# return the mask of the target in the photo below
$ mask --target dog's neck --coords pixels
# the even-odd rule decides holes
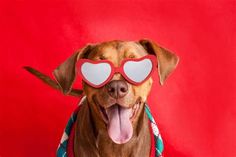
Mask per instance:
[[[86,104],[82,105],[77,117],[75,129],[75,139],[74,143],[75,157],[83,157],[87,156],[96,157],[127,157],[125,156],[134,157],[140,156],[144,157],[148,157],[150,153],[151,146],[151,142],[148,118],[144,110],[144,104],[140,105],[142,106],[141,111],[133,125],[133,135],[129,142],[122,144],[115,144],[109,137],[105,123],[99,120],[98,119],[96,114],[89,106],[93,104],[84,103]]]

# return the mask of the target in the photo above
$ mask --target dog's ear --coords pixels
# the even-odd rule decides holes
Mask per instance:
[[[67,59],[61,64],[53,71],[53,75],[55,78],[60,87],[62,92],[65,94],[66,94],[70,93],[73,84],[76,78],[76,72],[77,74],[76,66],[77,60],[81,58],[87,58],[88,55],[92,48],[92,46],[90,45],[88,45],[76,52],[71,56]]]
[[[178,63],[179,59],[178,56],[166,49],[158,45],[152,41],[144,39],[142,40],[139,41],[139,42],[149,54],[153,54],[157,56],[158,64],[158,70],[160,82],[161,85],[163,85],[163,84],[166,79],[170,74],[176,67]]]

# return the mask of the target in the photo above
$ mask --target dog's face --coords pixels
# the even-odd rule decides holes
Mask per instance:
[[[96,118],[105,123],[108,129],[108,132],[112,140],[117,143],[124,143],[128,141],[132,136],[133,128],[134,121],[137,121],[138,116],[143,108],[144,103],[149,93],[152,83],[152,79],[150,78],[139,86],[133,85],[128,82],[123,78],[121,74],[116,73],[111,80],[111,81],[104,86],[100,88],[94,88],[83,82],[84,91],[91,108]],[[122,61],[128,58],[139,58],[148,54],[143,47],[139,45],[134,42],[121,42],[115,41],[94,46],[93,51],[89,54],[87,58],[93,60],[97,61],[102,60],[108,60],[112,62],[116,67],[120,66]]]
[[[121,74],[115,73],[112,79],[105,85],[99,88],[95,88],[83,82],[83,89],[92,113],[93,117],[101,127],[106,127],[109,137],[116,143],[120,144],[125,143],[130,140],[133,134],[133,129],[137,122],[144,108],[144,104],[150,91],[152,84],[152,78],[150,78],[140,85],[134,85],[125,80]],[[82,49],[80,53],[74,55],[61,65],[59,67],[54,73],[55,77],[65,92],[69,91],[75,78],[75,65],[77,60],[81,58],[86,58],[94,61],[105,60],[112,62],[115,67],[119,67],[124,59],[135,58],[140,58],[149,54],[155,54],[158,59],[158,68],[160,76],[160,82],[163,83],[165,79],[175,67],[178,61],[177,56],[147,40],[143,40],[138,42],[110,41],[95,45],[89,45]],[[62,75],[66,72],[66,76]]]

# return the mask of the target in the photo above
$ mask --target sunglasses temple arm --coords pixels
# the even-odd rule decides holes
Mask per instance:
[[[57,82],[52,79],[48,76],[31,67],[27,66],[23,67],[24,69],[38,78],[45,83],[51,87],[55,89],[60,90],[60,87]],[[83,91],[82,90],[72,89],[68,95],[78,97],[82,95],[83,93]]]

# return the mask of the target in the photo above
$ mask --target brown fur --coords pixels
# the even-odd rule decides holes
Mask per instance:
[[[79,111],[75,125],[75,138],[74,143],[75,157],[148,157],[150,153],[151,142],[150,137],[150,133],[147,116],[144,111],[144,104],[150,91],[152,84],[152,79],[150,78],[142,84],[138,86],[133,85],[127,82],[128,86],[128,94],[122,98],[116,99],[112,98],[104,87],[98,88],[94,88],[83,82],[83,90],[86,97],[86,101]],[[168,75],[174,70],[178,62],[178,57],[167,50],[148,40],[141,40],[138,42],[113,41],[92,45],[88,45],[74,54],[58,67],[53,73],[60,87],[64,94],[70,94],[72,90],[72,86],[76,76],[76,70],[75,65],[77,60],[81,58],[87,58],[93,60],[103,60],[105,59],[111,61],[116,66],[120,66],[123,59],[130,58],[139,58],[149,54],[153,54],[157,56],[158,64],[158,69],[160,77],[160,83],[163,84]],[[106,109],[115,103],[118,103],[122,106],[127,108],[134,107],[132,106],[138,102],[140,102],[139,108],[135,116],[131,119],[133,128],[133,136],[126,144],[116,144],[108,136],[106,125],[102,118],[98,105],[98,104]],[[112,80],[124,80],[124,78],[119,74],[115,74]]]

